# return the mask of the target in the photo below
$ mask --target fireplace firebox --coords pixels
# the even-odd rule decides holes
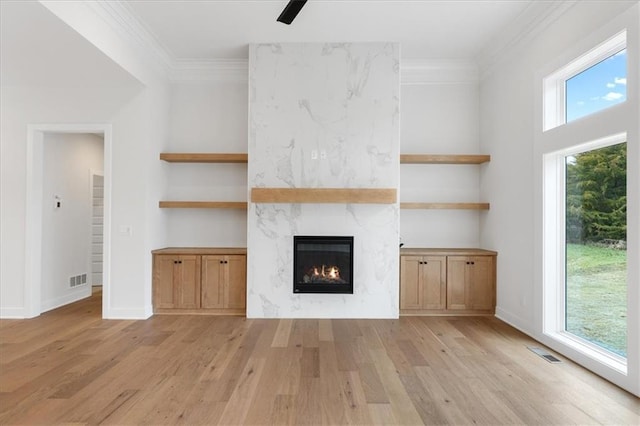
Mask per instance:
[[[353,294],[353,236],[294,236],[294,274],[293,293],[330,293]]]

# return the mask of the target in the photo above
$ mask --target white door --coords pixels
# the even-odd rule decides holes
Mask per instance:
[[[102,271],[103,273],[103,233],[104,211],[104,178],[102,175],[92,174],[92,207],[91,230],[91,282],[92,286],[102,286],[103,280]]]

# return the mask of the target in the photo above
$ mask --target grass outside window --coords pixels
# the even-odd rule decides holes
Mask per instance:
[[[624,357],[627,357],[627,329],[626,250],[585,244],[567,244],[566,251],[567,268],[566,295],[566,330],[579,337],[597,344],[610,351]]]

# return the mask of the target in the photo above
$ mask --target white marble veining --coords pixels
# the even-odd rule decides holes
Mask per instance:
[[[249,77],[249,148],[248,187],[329,188],[398,188],[399,176],[399,45],[392,43],[331,43],[327,44],[259,44],[250,46]],[[393,318],[398,316],[398,277],[399,207],[397,203],[389,205],[363,204],[249,204],[247,224],[248,260],[247,317],[346,318]],[[354,235],[354,295],[293,294],[293,235]]]

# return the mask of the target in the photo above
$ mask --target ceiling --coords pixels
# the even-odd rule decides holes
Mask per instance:
[[[418,59],[474,60],[484,46],[500,33],[506,26],[528,10],[533,0],[500,1],[476,0],[443,1],[429,0],[309,0],[290,27],[275,20],[289,0],[222,1],[128,0],[125,5],[170,56],[176,60],[245,59],[248,55],[248,44],[259,42],[350,42],[389,41],[401,43],[402,58]]]
[[[0,82],[2,86],[65,87],[86,87],[90,86],[107,87],[133,86],[139,84],[132,76],[94,46],[37,2],[31,1],[10,1],[0,0]]]
[[[148,53],[167,69],[180,69],[181,64],[205,64],[217,61],[247,61],[249,43],[268,42],[345,42],[388,41],[400,43],[404,67],[413,61],[455,61],[478,64],[481,57],[493,55],[559,9],[558,5],[572,3],[565,0],[447,0],[309,0],[291,26],[275,21],[289,0],[107,0],[90,3],[101,18],[118,23],[112,27],[131,43],[138,43],[137,49]],[[39,2],[0,0],[1,12],[0,72],[2,85],[21,85],[71,87],[94,85],[122,86],[136,83],[135,79],[92,44],[58,18]]]

